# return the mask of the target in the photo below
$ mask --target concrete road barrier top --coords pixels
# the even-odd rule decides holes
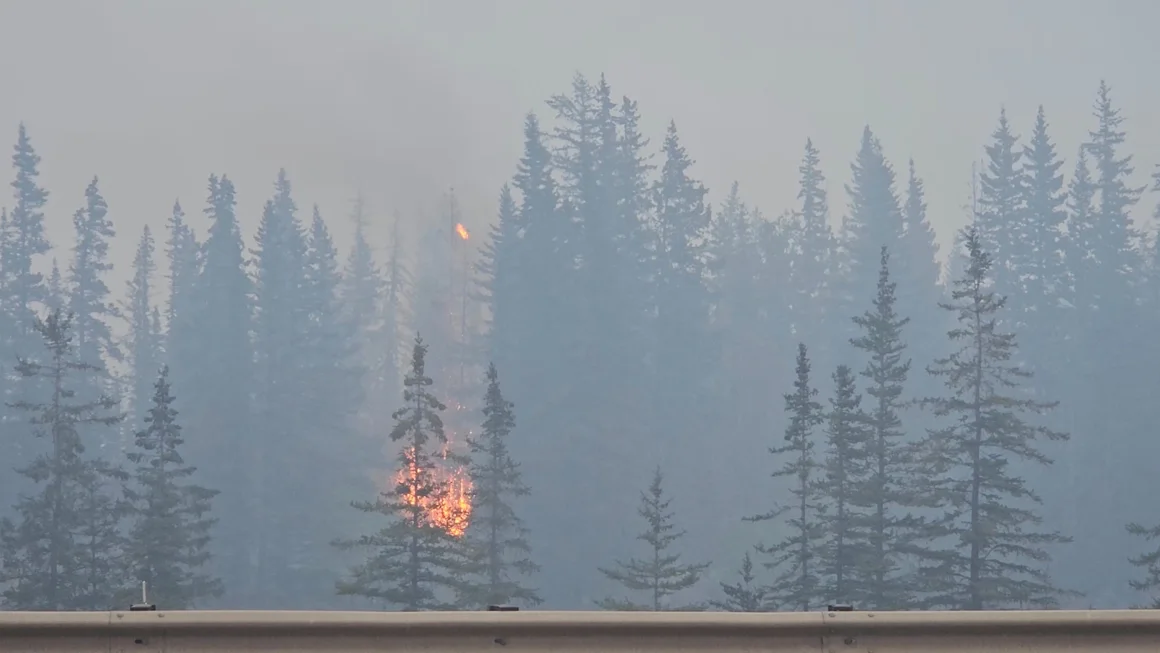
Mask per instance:
[[[1055,651],[1084,652],[1160,652],[1160,610],[1129,610],[1121,611],[899,612],[742,613],[550,612],[435,612],[183,611],[76,613],[0,612],[0,653],[165,653],[318,652],[422,651],[429,653],[495,651],[599,653],[715,651],[789,653],[922,653],[1002,651],[1025,653]]]

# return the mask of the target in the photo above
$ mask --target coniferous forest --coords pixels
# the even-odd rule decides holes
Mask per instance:
[[[354,215],[333,216],[296,194],[289,173],[273,170],[269,189],[236,189],[227,171],[208,174],[203,197],[181,198],[142,233],[123,233],[95,175],[78,207],[62,207],[41,183],[34,135],[20,124],[11,158],[11,196],[0,216],[0,438],[0,599],[9,610],[105,610],[134,602],[144,581],[159,608],[480,609],[494,603],[554,609],[808,611],[839,601],[870,610],[1160,606],[1159,434],[1160,348],[1160,245],[1132,216],[1160,203],[1160,153],[1133,152],[1131,133],[1107,84],[1093,83],[1091,128],[1075,153],[1056,148],[1048,106],[1033,116],[997,114],[969,199],[971,223],[956,235],[952,253],[939,252],[926,208],[921,165],[879,141],[870,125],[846,152],[820,152],[804,133],[793,206],[756,208],[736,183],[712,203],[674,121],[663,134],[643,134],[638,106],[601,78],[579,76],[523,121],[523,149],[483,234],[468,232],[452,191],[418,238],[403,238],[398,215],[355,204]],[[242,233],[237,192],[268,195],[256,233]],[[822,174],[822,161],[850,160],[850,182],[835,190]],[[353,247],[339,252],[329,230],[333,220],[353,221]],[[45,228],[72,212],[73,241],[50,242]],[[114,238],[138,242],[132,261],[111,260]],[[371,223],[388,224],[389,242],[372,242]]]

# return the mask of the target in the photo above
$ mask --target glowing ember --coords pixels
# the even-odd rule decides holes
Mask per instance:
[[[460,222],[455,225],[455,230],[461,239],[465,241],[469,239],[470,235],[468,231]]]
[[[436,468],[434,478],[430,480],[422,478],[410,448],[405,455],[407,462],[405,468],[398,471],[395,476],[395,483],[406,487],[406,491],[402,498],[407,505],[419,505],[423,510],[427,521],[454,537],[459,537],[463,535],[470,521],[472,484],[465,469],[459,467],[452,469],[441,466]],[[429,496],[419,497],[420,491],[424,483],[432,482],[444,492],[434,492]],[[445,463],[449,450],[445,448],[442,457]]]

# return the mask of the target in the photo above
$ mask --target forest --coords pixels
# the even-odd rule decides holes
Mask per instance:
[[[0,438],[0,605],[7,610],[107,610],[132,604],[144,582],[158,608],[456,610],[506,604],[549,609],[811,611],[836,602],[877,610],[1160,607],[1160,510],[1156,509],[1160,367],[1160,250],[1146,218],[1160,171],[1136,171],[1129,133],[1107,83],[1094,84],[1091,128],[1077,152],[1058,152],[1047,112],[1009,117],[997,99],[995,124],[967,199],[970,218],[948,255],[938,251],[918,163],[888,150],[868,125],[851,149],[850,179],[838,193],[822,174],[822,154],[803,133],[797,198],[772,214],[749,204],[736,183],[713,204],[674,121],[655,140],[642,132],[639,107],[604,80],[579,75],[523,121],[523,150],[484,233],[469,233],[453,191],[417,238],[404,238],[401,215],[353,204],[353,246],[340,253],[320,206],[301,207],[287,170],[276,171],[270,193],[255,234],[243,234],[230,175],[209,174],[204,197],[176,201],[166,222],[124,235],[95,175],[72,214],[73,243],[48,242],[45,222],[64,214],[41,183],[33,137],[21,123],[12,156],[12,200],[0,215]],[[108,253],[116,238],[136,238],[136,256],[123,266]],[[372,242],[370,224],[387,224],[388,242]],[[124,290],[109,288],[115,266],[129,280]]]

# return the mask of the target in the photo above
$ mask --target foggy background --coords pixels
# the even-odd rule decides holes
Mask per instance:
[[[191,208],[202,200],[207,172],[224,171],[237,182],[240,219],[253,226],[279,167],[287,168],[302,203],[319,203],[341,245],[347,245],[346,215],[355,192],[361,188],[374,215],[383,217],[396,209],[410,219],[452,185],[460,197],[466,226],[477,232],[495,215],[495,196],[519,155],[522,116],[562,90],[576,71],[595,79],[603,71],[615,88],[639,101],[646,131],[656,145],[673,118],[715,203],[738,180],[749,202],[773,216],[792,205],[802,142],[809,135],[821,152],[831,194],[841,191],[864,124],[871,125],[898,166],[912,155],[926,179],[930,215],[946,254],[951,233],[965,222],[972,161],[978,161],[1001,105],[1016,125],[1029,125],[1040,102],[1047,108],[1060,153],[1072,154],[1089,126],[1092,88],[1106,77],[1130,126],[1135,152],[1160,150],[1160,87],[1144,83],[1159,58],[1148,28],[1160,19],[1160,7],[1146,0],[1095,3],[1051,0],[956,2],[895,1],[723,2],[603,0],[582,3],[529,1],[264,0],[191,2],[8,0],[0,5],[0,63],[5,89],[0,126],[26,122],[43,159],[42,180],[53,192],[46,228],[54,243],[71,238],[70,216],[92,174],[98,174],[118,230],[134,235],[145,222],[164,220],[177,196]],[[118,239],[113,248],[120,261],[131,255],[132,239]],[[845,204],[834,197],[832,216]]]

